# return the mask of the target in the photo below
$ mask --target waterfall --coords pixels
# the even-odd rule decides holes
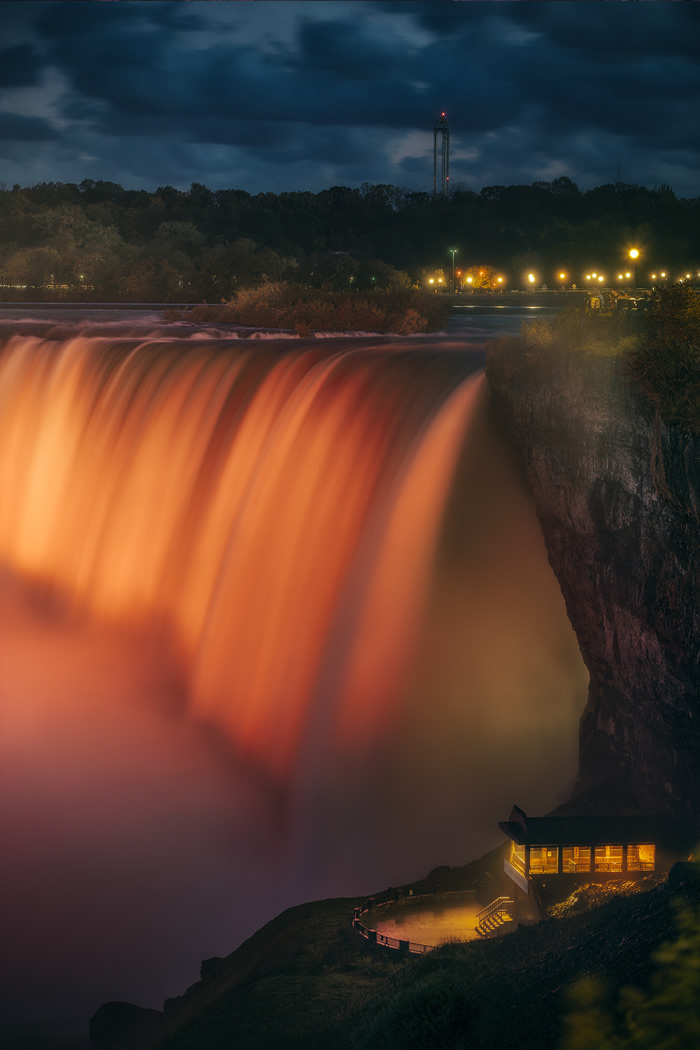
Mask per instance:
[[[76,336],[65,341],[15,337],[0,357],[0,561],[75,613],[169,633],[185,670],[188,713],[215,725],[246,760],[282,781],[291,775],[310,724],[322,717],[329,734],[375,733],[390,722],[425,599],[442,509],[479,388],[466,363],[444,354],[375,349],[271,348],[260,342],[228,345]]]
[[[426,875],[437,864],[463,864],[499,841],[497,823],[516,800],[534,813],[554,804],[576,775],[576,723],[586,699],[586,676],[529,500],[489,423],[481,354],[457,338],[249,339],[184,326],[66,323],[0,325],[0,834],[4,847],[0,876],[4,944],[0,1037],[29,1029],[74,1032],[108,998],[156,1005],[196,979],[200,959],[228,952],[283,908],[319,897],[370,893]]]

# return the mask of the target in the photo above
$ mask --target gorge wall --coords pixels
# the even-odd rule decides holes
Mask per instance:
[[[552,566],[560,585],[590,678],[588,702],[580,724],[579,769],[575,803],[578,808],[665,812],[694,823],[697,833],[700,816],[700,439],[662,421],[642,399],[628,377],[620,359],[580,353],[530,350],[516,341],[491,348],[486,362],[494,417],[505,433],[532,493]]]

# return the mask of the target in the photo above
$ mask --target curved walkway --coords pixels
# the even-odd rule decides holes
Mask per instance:
[[[369,942],[406,953],[424,953],[445,942],[477,939],[479,935],[476,930],[479,912],[482,908],[474,891],[459,891],[415,896],[394,894],[384,899],[372,898],[355,911],[353,926]]]

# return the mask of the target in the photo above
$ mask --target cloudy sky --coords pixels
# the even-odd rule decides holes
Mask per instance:
[[[0,3],[0,182],[25,186],[44,181],[79,182],[86,178],[112,180],[127,188],[188,187],[193,180],[214,188],[279,192],[372,182],[432,190],[433,125],[443,109],[451,126],[451,182],[479,191],[484,185],[524,183],[568,174],[583,189],[620,179],[649,186],[668,182],[679,196],[699,197],[700,123],[699,4],[664,0],[516,0],[414,2],[408,0],[39,0]]]

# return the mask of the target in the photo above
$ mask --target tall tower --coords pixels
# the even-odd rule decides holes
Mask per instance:
[[[447,196],[449,192],[449,127],[444,111],[434,126],[434,162],[433,195],[441,194]],[[441,173],[439,185],[438,184],[438,137],[440,141]]]

